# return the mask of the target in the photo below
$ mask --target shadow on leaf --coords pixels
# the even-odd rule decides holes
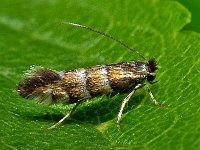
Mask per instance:
[[[71,118],[67,119],[64,123],[73,123],[78,121],[79,122],[86,123],[84,122],[92,124],[97,125],[104,122],[117,118],[117,115],[121,106],[121,104],[123,100],[126,96],[126,94],[122,94],[124,95],[117,95],[110,98],[106,96],[99,97],[99,99],[92,99],[92,101],[83,103],[82,106],[78,107],[76,111],[72,114]],[[40,114],[35,115],[27,114],[26,117],[31,120],[49,120],[57,122],[63,117],[64,117],[64,115],[59,113],[60,114],[53,114],[48,112],[38,115]],[[132,97],[128,104],[128,106],[126,106],[123,113],[125,113],[132,110],[136,107],[141,103],[142,99],[144,99],[145,95],[141,94],[143,95],[139,95]]]

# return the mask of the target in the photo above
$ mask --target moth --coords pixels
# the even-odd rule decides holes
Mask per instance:
[[[158,68],[155,59],[151,59],[147,61],[139,52],[131,48],[127,45],[112,36],[92,28],[83,25],[67,22],[63,22],[63,24],[71,25],[77,27],[83,28],[104,36],[109,38],[114,41],[120,44],[129,50],[135,53],[141,57],[144,61],[137,61],[123,62],[111,64],[94,66],[87,68],[80,68],[72,70],[64,71],[57,71],[41,67],[36,67],[32,69],[27,73],[22,81],[20,81],[16,88],[17,92],[24,98],[29,99],[33,99],[40,103],[57,104],[55,103],[71,104],[75,104],[71,110],[58,122],[48,129],[52,129],[58,127],[65,119],[69,118],[79,105],[89,99],[96,96],[104,94],[115,93],[123,93],[125,92],[129,94],[123,99],[117,118],[117,127],[120,128],[120,122],[125,106],[131,98],[137,89],[141,88],[145,86],[146,90],[150,96],[155,105],[159,104],[154,97],[152,93],[149,88],[145,84],[145,82],[152,84],[156,76],[156,71]]]

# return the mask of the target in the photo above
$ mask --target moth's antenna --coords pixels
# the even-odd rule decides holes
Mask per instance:
[[[121,41],[117,39],[112,36],[105,33],[97,30],[95,29],[93,29],[89,27],[82,25],[74,23],[68,22],[62,22],[62,24],[65,24],[74,26],[86,29],[96,33],[102,35],[111,39],[116,42],[125,47],[131,51],[135,53],[141,57],[145,60],[146,60],[144,56],[139,53],[138,51],[131,48],[127,45],[125,44]]]

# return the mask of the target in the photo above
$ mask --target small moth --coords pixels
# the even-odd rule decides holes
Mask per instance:
[[[27,99],[33,99],[40,103],[45,103],[54,104],[58,103],[69,104],[75,103],[74,107],[58,122],[49,128],[50,129],[56,128],[58,126],[67,118],[69,118],[79,105],[84,102],[88,99],[99,95],[111,93],[121,93],[125,92],[130,93],[124,99],[123,101],[117,117],[117,127],[120,128],[120,122],[123,112],[125,106],[128,102],[137,89],[145,86],[145,80],[151,84],[152,84],[156,76],[157,64],[154,58],[147,61],[139,52],[131,48],[119,40],[107,34],[83,25],[67,22],[62,22],[65,24],[74,26],[86,29],[104,36],[109,38],[120,44],[128,49],[133,52],[139,55],[145,61],[138,61],[122,62],[113,64],[103,65],[99,65],[87,68],[86,69],[82,68],[66,71],[56,71],[40,67],[34,68],[26,74],[23,80],[18,84],[16,89],[19,94],[23,97]],[[154,97],[150,90],[146,85],[146,90],[149,94],[153,102],[157,105],[159,104]]]

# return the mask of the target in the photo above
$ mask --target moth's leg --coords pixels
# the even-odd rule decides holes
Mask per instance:
[[[156,105],[161,106],[159,103],[154,97],[152,93],[148,87],[146,87],[146,91],[147,91],[151,98],[153,103]]]
[[[119,112],[117,118],[117,126],[119,130],[120,128],[120,123],[124,108],[126,104],[127,102],[128,104],[128,102],[137,89],[141,87],[143,85],[140,84],[136,86],[132,91],[132,93],[131,91],[123,101]]]
[[[47,129],[53,129],[59,126],[65,119],[69,118],[79,105],[80,105],[81,101],[80,101],[78,102],[77,102],[71,110],[60,120],[55,124],[52,126]]]

